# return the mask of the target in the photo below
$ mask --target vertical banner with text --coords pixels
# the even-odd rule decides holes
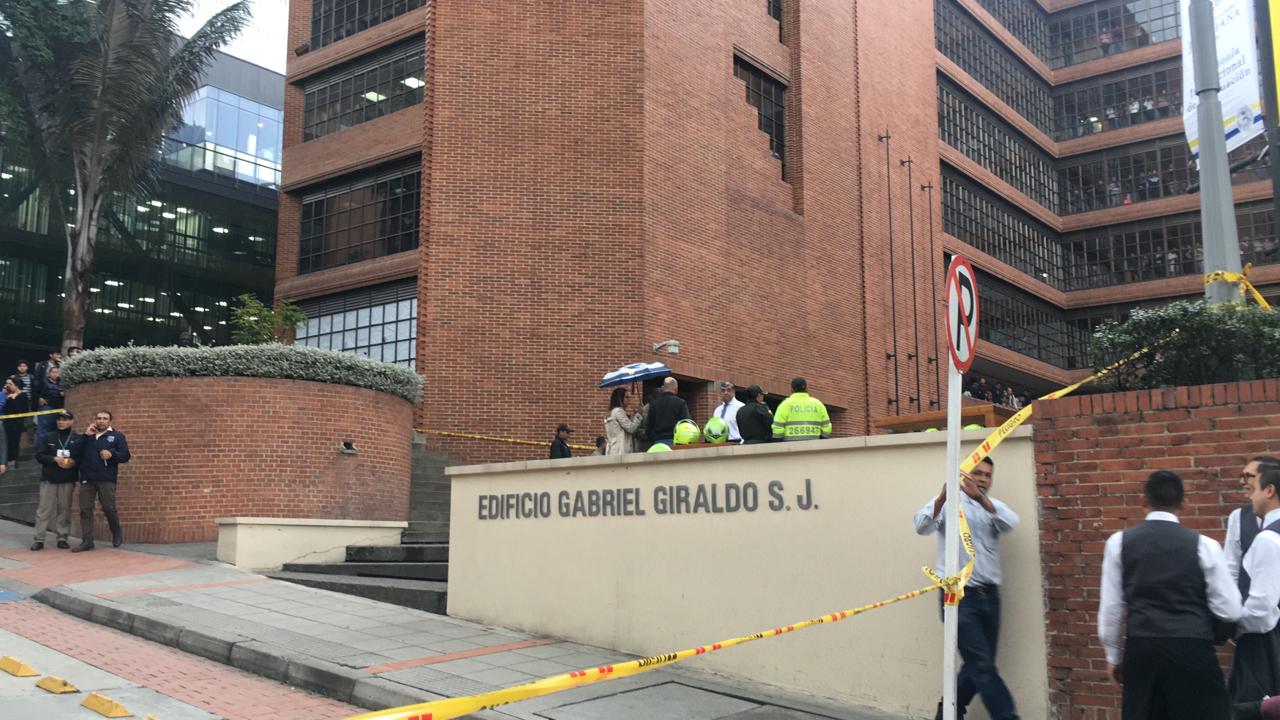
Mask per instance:
[[[1257,45],[1254,30],[1255,17],[1253,0],[1213,0],[1218,65],[1223,122],[1222,128],[1229,152],[1264,132]],[[1199,154],[1198,99],[1195,93],[1193,53],[1189,29],[1190,0],[1180,0],[1182,37],[1183,111],[1184,126],[1192,156],[1198,160]]]

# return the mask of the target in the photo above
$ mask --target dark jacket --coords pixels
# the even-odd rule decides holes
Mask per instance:
[[[550,459],[570,458],[572,455],[571,449],[566,441],[558,436],[550,442]]]
[[[691,419],[686,402],[674,393],[660,392],[650,401],[646,423],[646,435],[652,442],[665,441],[669,442],[673,439],[675,426],[681,419]]]
[[[753,400],[738,410],[737,417],[738,428],[744,444],[771,442],[772,435],[773,414],[767,405]]]
[[[64,394],[60,387],[60,383],[52,383],[47,380],[41,384],[38,397],[47,401],[47,405],[38,405],[38,399],[35,410],[47,410],[64,408],[65,404]]]
[[[84,435],[70,427],[66,430],[56,430],[45,435],[45,443],[37,450],[36,460],[43,466],[42,470],[41,481],[57,484],[73,483],[79,479],[79,467],[83,460],[83,452],[86,444]],[[62,449],[68,450],[70,458],[77,464],[70,468],[59,467],[56,462],[57,452]]]
[[[131,457],[124,434],[109,427],[108,431],[99,436],[89,434],[83,435],[84,447],[82,451],[83,462],[79,466],[81,482],[117,482],[118,464],[128,462]],[[111,452],[110,460],[104,460],[99,456],[103,449]]]
[[[24,393],[20,392],[12,398],[3,394],[4,400],[3,408],[0,412],[0,415],[5,415],[25,413],[31,411],[31,403],[29,398]],[[13,426],[22,425],[26,423],[26,418],[6,418],[3,423]]]

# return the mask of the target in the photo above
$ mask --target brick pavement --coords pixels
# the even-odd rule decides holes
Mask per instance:
[[[143,574],[189,567],[191,562],[107,548],[99,548],[87,553],[72,553],[68,550],[58,550],[50,543],[43,551],[33,552],[24,547],[0,548],[0,556],[27,567],[0,569],[0,575],[33,586],[43,588],[78,582]]]
[[[1,628],[109,672],[127,680],[230,720],[258,720],[269,717],[275,720],[316,720],[344,718],[362,712],[358,708],[298,690],[120,632],[74,618],[32,601],[7,602],[0,616]]]

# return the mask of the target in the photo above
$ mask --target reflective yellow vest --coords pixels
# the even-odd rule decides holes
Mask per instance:
[[[831,437],[832,425],[825,407],[822,402],[805,392],[795,392],[782,402],[774,415],[772,430],[774,440],[808,440]]]

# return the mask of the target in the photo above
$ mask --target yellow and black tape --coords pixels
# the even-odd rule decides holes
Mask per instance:
[[[548,447],[548,441],[536,441],[476,434],[415,428],[415,431],[438,436],[445,437],[512,444],[529,446]],[[584,450],[595,451],[595,446],[570,444],[569,447],[576,450]]]
[[[55,409],[18,413],[4,415],[0,415],[0,420],[21,418],[45,415],[64,412],[64,407]]]
[[[1248,292],[1262,308],[1270,308],[1269,304],[1255,286],[1249,281],[1247,276],[1252,267],[1252,262],[1245,265],[1240,274],[1221,270],[1205,274],[1204,281],[1205,286],[1220,281],[1237,283],[1242,299]]]
[[[960,522],[962,538],[966,538],[966,547],[970,552],[970,559],[960,574],[953,578],[939,579],[930,585],[889,599],[775,628],[706,645],[620,663],[579,670],[477,695],[439,700],[355,716],[349,720],[449,720],[473,713],[597,682],[636,675],[708,653],[821,625],[835,623],[883,607],[919,597],[935,590],[962,588],[972,571],[973,560],[972,543],[968,525],[962,514]]]
[[[820,625],[833,623],[883,607],[919,597],[935,590],[944,590],[944,602],[957,605],[964,596],[964,588],[971,577],[976,553],[970,529],[964,514],[960,513],[960,537],[969,559],[957,576],[943,578],[930,568],[922,569],[933,581],[931,585],[882,601],[777,628],[702,646],[617,664],[579,670],[477,695],[445,699],[355,716],[348,720],[450,720],[472,713],[558,692],[591,683],[635,675],[711,652]],[[961,471],[970,472],[1019,426],[1032,416],[1033,405],[1028,405],[1001,425],[961,462]],[[1149,346],[1073,384],[1042,396],[1040,401],[1061,398],[1088,384],[1100,379],[1151,351]],[[419,430],[436,435],[537,445],[542,443],[441,431]]]

